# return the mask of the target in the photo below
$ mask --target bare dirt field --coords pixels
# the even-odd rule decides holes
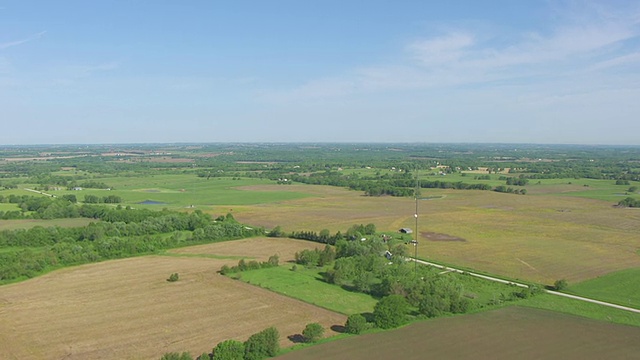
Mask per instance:
[[[323,344],[292,352],[277,358],[282,360],[331,359],[338,360],[379,359],[496,359],[637,359],[640,352],[640,328],[621,325],[617,325],[544,310],[516,307],[509,307],[498,310],[450,318],[444,318],[421,322],[393,331],[359,336]]]
[[[327,329],[334,325],[344,324],[345,316],[335,313],[222,276],[216,273],[223,264],[235,264],[237,260],[174,256],[151,256],[118,260],[63,269],[25,282],[0,287],[0,359],[158,359],[163,353],[171,351],[189,351],[194,355],[210,351],[218,342],[228,339],[246,340],[250,335],[271,326],[276,326],[281,333],[281,346],[293,345],[286,337],[300,333],[308,322],[319,322]],[[293,256],[290,250],[260,244],[266,239],[251,239],[203,246],[201,250],[221,255],[232,255],[236,253],[232,246],[249,249],[265,248],[266,254],[256,250],[252,254],[261,260],[279,251],[285,259]],[[174,272],[179,273],[180,280],[172,283],[165,280]],[[215,249],[216,245],[222,248],[218,253]]]
[[[482,191],[423,189],[423,198],[438,197],[419,201],[419,257],[450,263],[513,278],[550,284],[562,277],[573,283],[622,269],[640,267],[640,238],[636,235],[640,225],[640,212],[614,208],[606,201],[555,195],[519,195]],[[344,231],[354,224],[374,223],[379,231],[395,232],[404,227],[414,228],[415,201],[410,198],[384,197],[365,197],[362,192],[323,186],[292,185],[287,186],[266,185],[241,188],[245,190],[281,190],[309,193],[312,197],[275,203],[245,206],[234,206],[234,215],[239,221],[268,229],[279,225],[286,231],[312,230],[319,231],[325,228],[333,232]],[[436,233],[451,239],[459,238],[466,241],[436,241],[427,234]]]

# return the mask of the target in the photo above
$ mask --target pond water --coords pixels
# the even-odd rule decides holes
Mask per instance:
[[[148,205],[166,205],[167,203],[156,201],[148,200],[144,200],[146,201],[140,202],[137,204]]]

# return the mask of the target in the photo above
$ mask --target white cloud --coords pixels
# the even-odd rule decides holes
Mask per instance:
[[[588,8],[589,13],[584,16],[578,16],[573,12],[566,15],[563,23],[541,30],[516,33],[506,33],[491,37],[485,33],[462,29],[451,30],[446,33],[411,42],[403,49],[404,62],[395,64],[367,65],[353,69],[345,75],[312,80],[294,89],[268,93],[266,100],[291,101],[312,100],[343,97],[347,95],[392,91],[457,88],[461,86],[494,87],[504,84],[521,84],[524,88],[534,81],[552,83],[558,79],[584,76],[588,73],[637,62],[640,46],[634,43],[640,34],[637,19],[631,15],[607,13],[601,9]],[[598,87],[596,82],[584,85]]]
[[[0,43],[0,50],[5,49],[23,44],[27,42],[41,38],[46,32],[47,31],[44,31],[37,33],[26,38],[18,40],[6,42],[4,43]]]
[[[428,66],[439,65],[446,65],[458,61],[467,53],[467,49],[474,44],[474,38],[471,34],[454,32],[443,36],[414,42],[408,46],[408,50],[414,53],[416,59],[424,65]]]

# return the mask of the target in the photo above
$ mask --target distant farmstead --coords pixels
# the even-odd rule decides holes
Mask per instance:
[[[398,231],[401,233],[405,234],[409,234],[413,233],[412,229],[408,228],[402,228]]]

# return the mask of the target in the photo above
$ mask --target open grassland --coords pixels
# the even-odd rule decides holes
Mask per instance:
[[[69,219],[52,219],[48,220],[32,219],[0,220],[0,231],[3,230],[28,229],[38,226],[47,227],[53,227],[57,226],[62,227],[82,227],[87,225],[91,222],[95,222],[98,220],[83,218],[71,218]]]
[[[508,307],[503,309],[463,316],[420,322],[392,331],[363,335],[322,344],[289,353],[277,358],[302,360],[309,359],[418,359],[433,358],[458,359],[636,359],[640,351],[640,328],[611,324],[543,310],[517,307]]]
[[[422,189],[422,197],[440,197],[432,200],[421,200],[419,206],[420,219],[418,255],[423,258],[436,260],[519,279],[550,284],[562,277],[573,283],[623,269],[640,266],[640,256],[636,253],[640,246],[637,231],[640,227],[640,210],[613,208],[610,203],[591,199],[555,195],[539,196],[505,194],[488,191]],[[359,192],[331,187],[295,185],[285,187],[289,191],[309,193],[311,197],[270,204],[234,206],[234,214],[239,221],[269,228],[279,225],[286,231],[328,229],[332,231],[343,231],[354,224],[375,223],[379,231],[397,232],[402,227],[414,227],[415,201],[409,198],[383,197],[366,197]],[[427,231],[450,235],[464,241],[447,241],[426,238]],[[283,188],[275,185],[242,187],[247,191],[264,191]]]
[[[322,279],[317,270],[306,269],[302,266],[298,266],[296,271],[291,270],[291,264],[277,267],[248,271],[236,274],[242,281],[268,289],[284,295],[292,297],[334,311],[348,315],[359,313],[372,312],[377,300],[370,295],[346,290],[336,285],[329,284]]]
[[[640,267],[633,269],[628,269],[605,275],[570,286],[568,292],[605,301],[611,302],[630,307],[640,308]]]
[[[77,359],[158,359],[163,353],[173,351],[189,351],[195,355],[210,350],[215,344],[226,339],[246,340],[250,335],[271,326],[276,326],[281,334],[281,346],[292,346],[287,336],[300,333],[307,323],[319,321],[326,329],[344,323],[345,316],[219,275],[215,272],[224,264],[233,265],[237,260],[170,256],[148,256],[80,266],[61,270],[24,282],[0,287],[0,359],[33,359],[54,358]],[[241,247],[251,247],[265,239],[249,239],[215,245],[236,244]],[[165,280],[173,272],[179,273],[180,280],[172,283]],[[256,258],[265,258],[278,250],[269,248],[266,254],[256,254]],[[220,256],[231,256],[233,252],[223,249],[218,252]],[[281,258],[288,259],[294,254],[282,251]],[[300,243],[281,238],[284,243]],[[209,247],[211,253],[217,252]]]
[[[308,196],[303,192],[288,191],[287,186],[282,186],[263,191],[257,191],[249,192],[238,189],[238,187],[260,184],[274,184],[273,181],[261,179],[238,179],[213,177],[209,179],[198,177],[193,174],[167,175],[151,175],[143,177],[124,177],[100,178],[99,181],[114,188],[110,190],[85,188],[81,190],[51,190],[46,193],[60,197],[64,195],[75,195],[79,202],[83,201],[85,195],[95,195],[99,197],[114,195],[121,197],[123,201],[122,206],[127,205],[138,208],[163,209],[161,208],[179,209],[193,206],[202,209],[211,209],[217,207],[223,207],[224,211],[228,213],[230,205],[244,205],[270,203],[302,198]],[[22,189],[14,190],[17,195],[34,195],[34,193]],[[139,204],[146,201],[153,201],[155,205]],[[22,187],[30,188],[30,184]]]

